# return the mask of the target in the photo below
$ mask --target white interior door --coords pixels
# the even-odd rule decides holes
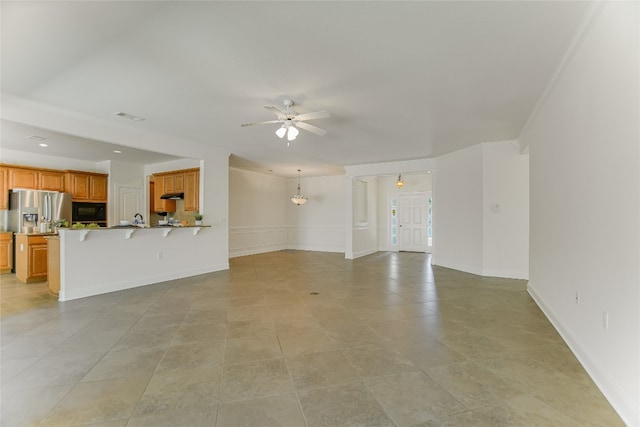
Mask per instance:
[[[143,214],[142,201],[142,188],[119,186],[117,189],[117,220],[127,220],[132,221],[135,214],[139,213]],[[145,222],[149,219],[145,218]]]
[[[399,251],[426,252],[427,248],[427,217],[426,213],[427,205],[427,201],[426,194],[422,193],[418,194],[403,194],[399,196],[399,207],[398,211],[399,217]]]

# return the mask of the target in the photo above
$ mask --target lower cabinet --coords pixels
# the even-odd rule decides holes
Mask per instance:
[[[54,295],[59,295],[60,283],[60,237],[56,235],[57,236],[50,236],[46,238],[47,242],[48,258],[48,265],[47,280],[49,289]]]
[[[43,235],[36,235],[16,234],[16,264],[15,271],[17,279],[24,283],[47,280],[47,254],[47,241]]]
[[[0,235],[0,273],[4,273],[11,272],[13,265],[13,232],[2,232]]]

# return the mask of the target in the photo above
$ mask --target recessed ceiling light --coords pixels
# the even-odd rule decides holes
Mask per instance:
[[[120,150],[113,150],[114,153],[118,154],[122,154],[123,152]]]
[[[40,141],[43,141],[47,139],[46,137],[43,137],[35,135],[31,135],[26,138],[29,139]]]
[[[114,114],[120,117],[126,118],[133,121],[137,121],[140,122],[145,120],[145,118],[137,116],[123,112],[116,112]]]
[[[39,146],[42,147],[48,147],[48,144],[44,143],[40,143]]]

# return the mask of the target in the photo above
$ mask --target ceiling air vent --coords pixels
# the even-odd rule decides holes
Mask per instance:
[[[145,120],[145,118],[122,112],[116,112],[115,115],[134,121],[140,122]]]

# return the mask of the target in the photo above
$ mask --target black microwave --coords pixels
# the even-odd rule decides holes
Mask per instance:
[[[72,202],[72,222],[106,222],[107,218],[107,210],[106,203],[77,202]]]

